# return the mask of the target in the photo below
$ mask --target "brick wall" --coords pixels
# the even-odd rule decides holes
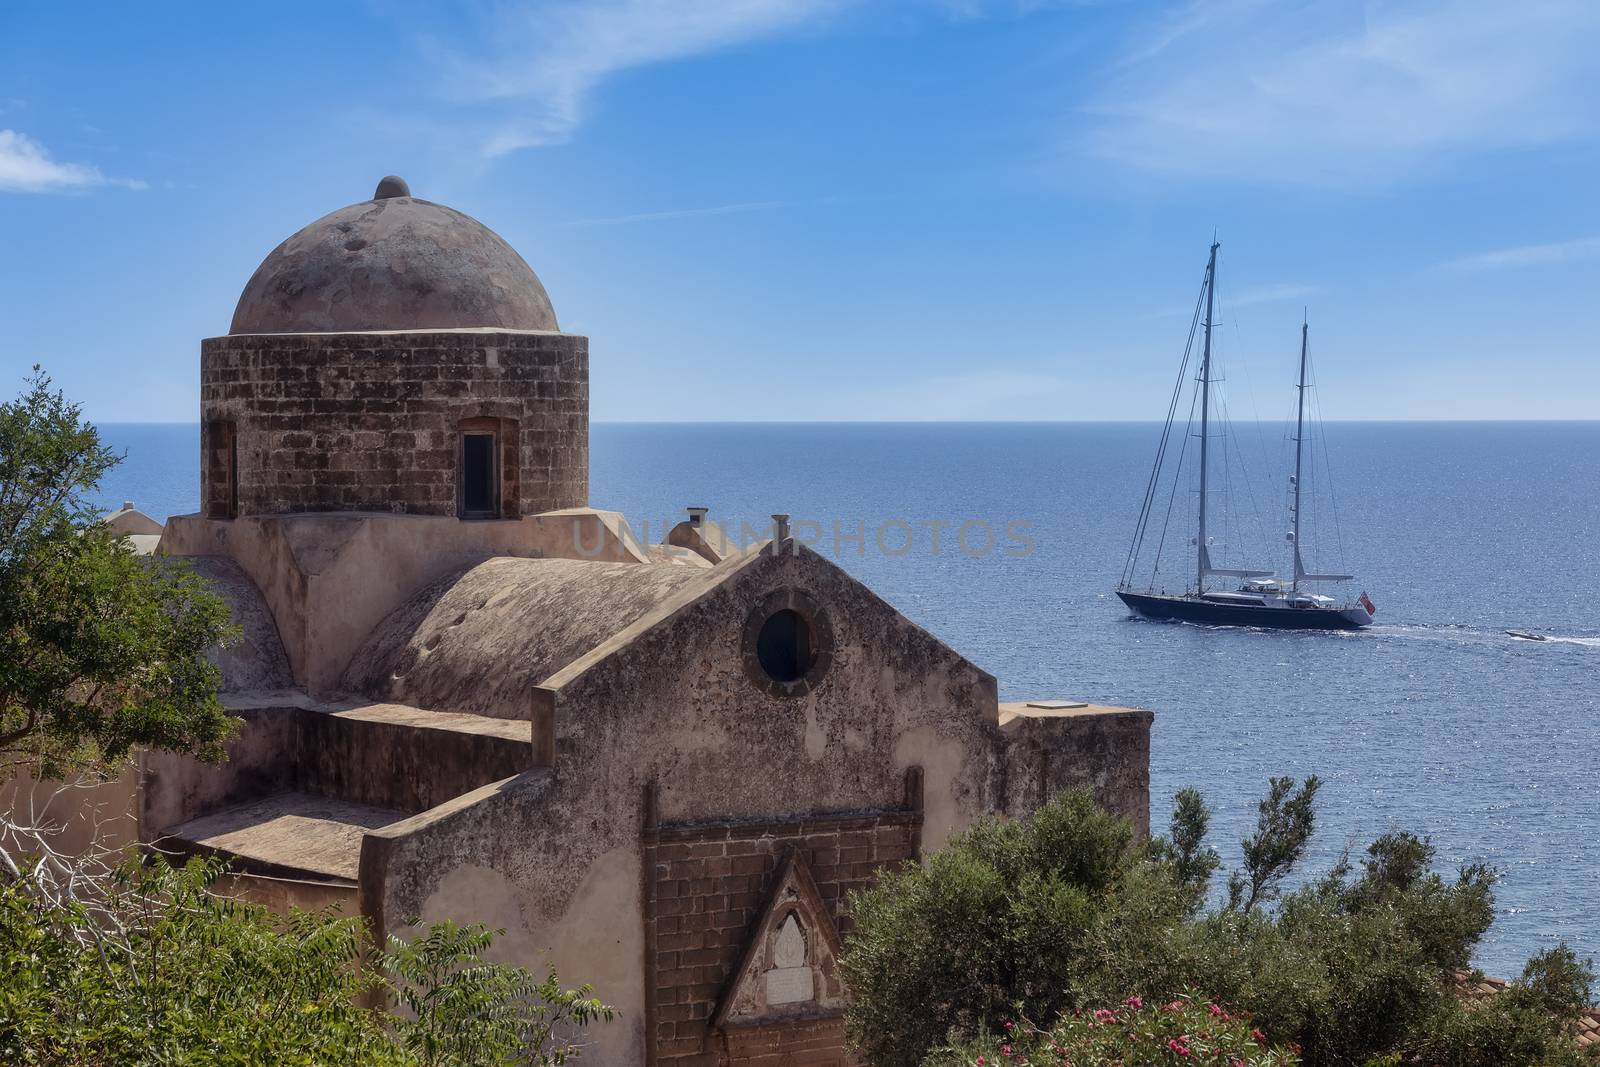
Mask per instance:
[[[724,1062],[753,1067],[850,1067],[855,1063],[845,1050],[844,1026],[841,1018],[776,1024],[734,1031],[725,1036],[720,1053],[726,1056]]]
[[[747,942],[774,887],[781,862],[794,849],[808,865],[819,894],[843,936],[851,924],[843,906],[849,890],[870,885],[880,869],[916,857],[922,818],[919,810],[894,810],[873,814],[780,822],[647,827],[644,835],[647,1005],[647,1043],[652,1063],[666,1065],[760,1065],[764,1067],[842,1067],[853,1062],[846,1054],[840,1017],[785,1020],[713,1030],[710,1021],[737,968]]]
[[[238,515],[354,510],[453,515],[457,509],[458,433],[468,420],[494,420],[516,439],[502,441],[503,513],[508,517],[588,504],[588,340],[564,334],[466,331],[459,332],[224,336],[201,342],[202,487],[204,513],[219,518],[233,509],[227,494],[236,494]],[[231,486],[226,435],[232,435],[238,485]]]

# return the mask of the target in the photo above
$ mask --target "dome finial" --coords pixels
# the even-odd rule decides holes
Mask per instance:
[[[407,181],[393,174],[382,178],[378,184],[373,198],[378,200],[401,197],[410,197],[411,193]]]

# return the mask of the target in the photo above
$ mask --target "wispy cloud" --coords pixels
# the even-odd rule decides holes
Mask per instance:
[[[526,3],[493,5],[463,41],[456,26],[448,35],[423,36],[422,46],[441,83],[442,93],[453,103],[474,109],[472,125],[485,124],[477,147],[490,160],[524,148],[565,143],[588,116],[596,92],[607,80],[626,71],[683,60],[826,27],[858,9],[892,6],[884,0],[532,0]],[[957,21],[985,18],[1024,18],[1049,9],[1094,6],[1110,0],[911,0],[903,6]]]
[[[1260,0],[1224,0],[1176,8],[1124,59],[1088,110],[1091,129],[1083,146],[1101,157],[1145,170],[1230,180],[1339,187],[1381,186],[1437,171],[1481,151],[1544,147],[1592,139],[1600,130],[1592,100],[1599,89],[1600,5],[1590,0],[1430,0],[1424,3],[1317,1],[1274,5]]]
[[[1324,286],[1298,283],[1269,283],[1243,287],[1229,292],[1222,284],[1218,288],[1218,300],[1224,310],[1296,299],[1307,297],[1324,291]],[[1192,315],[1195,308],[1191,305],[1186,307],[1173,306],[1154,313],[1153,318],[1165,318]]]
[[[607,217],[573,220],[563,224],[570,227],[605,226],[709,216],[736,214],[777,209],[786,205],[782,200],[738,203],[708,207],[671,210]]]
[[[1249,287],[1239,290],[1228,296],[1227,303],[1235,307],[1269,303],[1306,297],[1322,291],[1322,286],[1290,283],[1275,283]],[[1218,288],[1219,294],[1223,287],[1219,284]]]
[[[625,70],[687,58],[757,41],[829,18],[861,0],[548,0],[498,9],[482,27],[480,48],[429,42],[427,49],[438,64],[449,94],[459,103],[496,106],[502,117],[482,141],[481,150],[490,159],[526,147],[558,143],[567,140],[586,115],[594,89],[611,76]]]
[[[1454,270],[1487,271],[1532,267],[1600,258],[1600,237],[1589,237],[1560,242],[1519,246],[1483,252],[1446,261],[1440,267]]]
[[[0,129],[0,192],[46,193],[79,191],[109,184],[138,189],[146,188],[146,183],[136,180],[108,178],[92,165],[55,161],[44,146],[26,135],[10,129]]]

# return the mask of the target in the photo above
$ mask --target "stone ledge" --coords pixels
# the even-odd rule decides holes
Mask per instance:
[[[1041,700],[1036,702],[1021,701],[1000,703],[998,713],[998,724],[1002,730],[1014,729],[1023,722],[1034,720],[1113,718],[1124,717],[1142,718],[1153,722],[1153,712],[1143,709],[1059,700]],[[1053,708],[1035,706],[1037,704],[1065,704],[1070,706]]]
[[[881,809],[877,810],[798,815],[790,819],[719,820],[702,822],[668,823],[646,828],[643,832],[646,843],[663,843],[687,839],[702,841],[758,837],[789,838],[854,830],[872,829],[878,826],[920,826],[924,816],[921,811],[908,809]]]
[[[290,791],[236,804],[169,829],[158,843],[157,848],[218,854],[234,859],[243,873],[277,874],[315,880],[337,879],[353,885],[357,876],[361,842],[365,832],[404,820],[405,812]]]

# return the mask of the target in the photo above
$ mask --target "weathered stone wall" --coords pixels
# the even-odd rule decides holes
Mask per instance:
[[[561,333],[459,330],[434,332],[249,335],[214,337],[201,342],[202,514],[219,518],[254,515],[326,511],[374,511],[453,516],[457,511],[458,433],[466,420],[490,420],[518,441],[503,451],[501,489],[504,518],[586,505],[588,470],[588,339]]]
[[[243,720],[228,744],[228,760],[214,765],[155,749],[142,755],[141,829],[147,841],[175,826],[236,803],[282,792],[302,792],[407,813],[422,812],[491,782],[524,771],[532,761],[531,744],[525,726],[466,716],[442,716],[393,705],[369,705],[343,709],[265,700],[253,706],[233,703],[228,710]]]
[[[1129,818],[1140,838],[1148,837],[1150,817],[1149,760],[1153,713],[1148,710],[1096,707],[1052,711],[1019,704],[1001,705],[1001,734],[1006,743],[1004,810],[1020,815],[1037,810],[1047,799],[1072,788],[1088,788],[1100,806]]]
[[[645,834],[647,1011],[653,1063],[679,1065],[785,1064],[791,1067],[815,1067],[846,1062],[838,1011],[819,1018],[774,1019],[757,1025],[713,1027],[710,1021],[735,972],[757,916],[769,899],[781,863],[792,849],[806,862],[820,896],[841,935],[849,930],[850,918],[844,906],[849,891],[871,885],[879,871],[917,856],[921,812],[908,810],[844,817],[781,822],[670,826],[648,829]]]
[[[295,789],[297,775],[293,760],[297,745],[295,709],[282,707],[232,708],[228,710],[243,720],[227,744],[227,759],[219,764],[205,764],[188,757],[157,749],[143,751],[140,757],[141,780],[139,826],[142,841],[155,841],[163,831],[196,817],[245,800]]]

